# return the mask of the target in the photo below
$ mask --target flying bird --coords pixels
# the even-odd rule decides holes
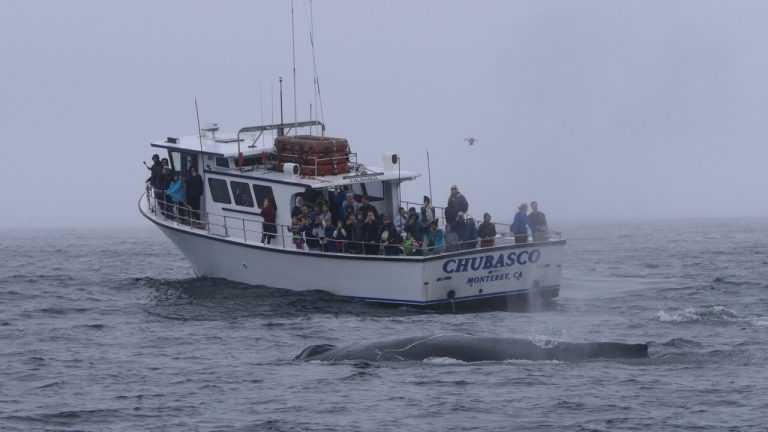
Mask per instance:
[[[468,137],[463,139],[469,143],[469,145],[474,145],[475,142],[479,142],[479,140],[474,138],[475,137]]]

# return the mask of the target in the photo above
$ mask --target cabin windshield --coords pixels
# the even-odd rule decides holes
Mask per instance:
[[[364,196],[368,196],[370,202],[375,204],[377,202],[381,202],[384,198],[384,187],[382,181],[374,181],[376,182],[363,183],[359,183],[350,185],[352,190],[355,194],[355,195],[360,197]]]
[[[198,156],[196,153],[186,152],[173,151],[169,151],[169,155],[171,166],[173,170],[181,173],[182,177],[185,177],[189,175],[189,169],[193,167],[198,168],[197,165]]]

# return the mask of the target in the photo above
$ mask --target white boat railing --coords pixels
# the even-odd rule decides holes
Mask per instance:
[[[327,252],[325,245],[330,242],[334,242],[339,253],[348,253],[352,250],[361,255],[366,246],[376,251],[373,255],[395,249],[402,251],[403,246],[402,241],[398,243],[388,243],[366,242],[358,240],[341,240],[325,237],[306,237],[300,232],[296,232],[289,226],[242,218],[234,216],[194,210],[183,202],[166,201],[164,191],[152,188],[147,182],[145,194],[148,212],[157,219],[178,226],[183,225],[191,229],[204,231],[210,235],[228,238],[235,238],[246,243],[266,244],[279,248],[312,252],[319,250],[310,248],[309,244],[319,246],[323,252]],[[506,245],[515,244],[514,236],[510,233],[508,224],[496,223],[497,235],[493,240],[495,245]],[[419,245],[415,246],[412,252],[418,256],[445,253],[446,244],[444,239],[442,250],[436,251],[425,246],[426,241],[422,238]],[[478,239],[450,244],[458,250],[466,250],[480,248],[482,239]],[[544,242],[561,239],[561,232],[549,231],[544,238],[537,242]],[[266,232],[263,227],[273,225],[276,232]],[[412,204],[403,201],[403,205]],[[445,208],[437,207],[442,212]]]
[[[511,232],[511,223],[505,222],[492,222],[498,235],[505,237],[515,237]],[[432,206],[433,216],[434,218],[439,220],[441,225],[446,225],[445,214],[445,207],[436,206]],[[412,207],[415,209],[420,218],[422,217],[420,210],[424,203],[418,203],[406,201],[402,201],[401,206],[407,211]],[[536,233],[542,235],[545,240],[560,240],[562,236],[561,232],[557,231],[549,230],[545,233]],[[474,218],[477,227],[482,221],[482,217],[478,218]],[[468,215],[466,216],[470,217],[473,215]]]

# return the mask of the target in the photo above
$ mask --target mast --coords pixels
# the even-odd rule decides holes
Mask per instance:
[[[280,76],[279,79],[279,87],[280,109],[280,125],[281,127],[277,130],[278,134],[278,136],[284,136],[284,128],[282,127],[284,123],[283,120],[283,104],[282,83],[282,76]]]

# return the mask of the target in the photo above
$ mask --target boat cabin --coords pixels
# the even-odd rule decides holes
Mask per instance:
[[[365,195],[380,214],[396,215],[400,205],[400,187],[402,182],[415,179],[420,173],[401,170],[398,155],[391,153],[383,153],[381,167],[366,166],[358,162],[356,153],[352,152],[346,139],[324,136],[325,126],[319,121],[240,128],[237,133],[218,133],[218,124],[202,129],[200,136],[169,137],[163,141],[152,142],[151,146],[166,151],[172,170],[180,172],[184,178],[194,166],[203,178],[205,192],[201,200],[200,215],[211,234],[243,237],[243,240],[258,240],[252,233],[261,232],[261,210],[267,198],[276,204],[277,246],[282,245],[290,234],[287,229],[291,224],[291,213],[298,197],[302,197],[305,203],[314,203],[320,195],[331,204],[335,194],[344,191],[353,192],[358,204]],[[292,130],[316,128],[321,134],[289,135]]]

